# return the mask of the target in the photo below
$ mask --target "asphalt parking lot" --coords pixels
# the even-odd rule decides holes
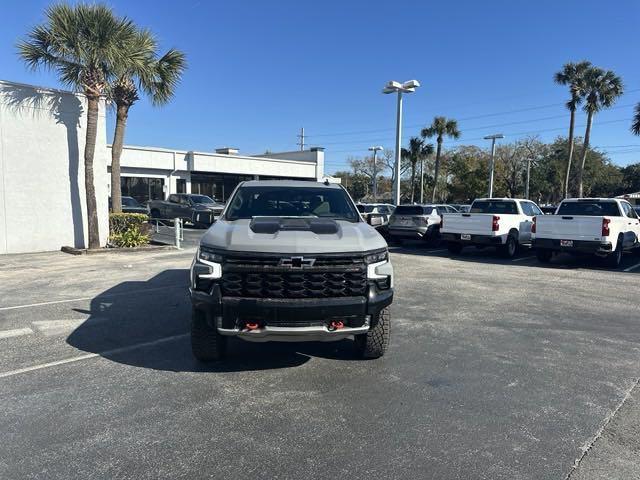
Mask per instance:
[[[527,252],[510,261],[472,248],[451,259],[445,250],[412,244],[391,250],[396,272],[396,299],[393,307],[392,342],[388,355],[376,361],[355,360],[350,340],[323,344],[252,344],[234,341],[227,361],[204,367],[194,361],[189,350],[187,271],[194,250],[146,252],[72,257],[61,253],[0,257],[0,432],[0,479],[145,478],[261,478],[640,479],[640,386],[639,257],[629,256],[617,272],[586,261],[569,259],[543,267]]]

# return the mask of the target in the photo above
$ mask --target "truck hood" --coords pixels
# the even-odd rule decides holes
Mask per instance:
[[[210,227],[202,238],[201,244],[216,249],[234,251],[269,253],[283,253],[287,254],[300,253],[339,253],[362,252],[385,248],[387,244],[383,237],[371,226],[363,222],[352,223],[340,220],[336,221],[338,227],[336,233],[315,233],[311,231],[281,230],[274,233],[255,233],[251,228],[251,220],[245,219],[233,221],[227,221],[220,219]]]

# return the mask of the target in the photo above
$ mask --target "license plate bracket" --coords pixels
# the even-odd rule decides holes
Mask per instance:
[[[471,239],[471,235],[469,234],[461,234],[460,236],[461,240],[470,241]]]
[[[560,246],[563,247],[573,247],[573,240],[560,240]]]

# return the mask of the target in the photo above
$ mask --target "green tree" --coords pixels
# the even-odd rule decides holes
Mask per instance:
[[[591,68],[591,63],[587,61],[575,63],[571,62],[564,65],[562,69],[554,74],[554,80],[557,84],[569,86],[570,98],[565,105],[570,112],[569,139],[569,146],[565,179],[564,184],[564,194],[565,198],[569,197],[569,182],[572,160],[574,152],[574,139],[575,115],[577,108],[581,102],[585,89],[584,81],[586,72]]]
[[[132,55],[126,46],[135,40],[137,32],[134,26],[128,19],[116,17],[111,9],[103,5],[90,5],[80,4],[73,6],[61,4],[48,7],[45,13],[46,20],[44,24],[34,27],[18,45],[19,55],[31,69],[43,68],[55,71],[61,83],[81,91],[87,97],[87,119],[84,161],[86,203],[88,222],[88,242],[91,249],[99,248],[100,242],[93,169],[99,111],[100,96],[104,94],[110,81],[114,78],[115,67],[126,61],[142,60],[138,58],[125,58]]]
[[[583,197],[584,191],[584,182],[583,180],[588,151],[593,120],[594,115],[603,108],[607,108],[613,105],[617,99],[623,92],[623,86],[621,78],[616,75],[613,71],[606,71],[597,67],[592,67],[587,70],[584,79],[584,95],[585,101],[584,110],[587,114],[587,121],[582,152],[582,156],[580,168],[578,172],[578,197]]]
[[[124,62],[114,65],[114,80],[109,92],[109,96],[115,105],[116,111],[116,121],[112,145],[111,186],[112,210],[117,213],[121,212],[120,161],[124,142],[125,130],[130,108],[139,98],[139,90],[143,91],[150,99],[153,105],[162,105],[168,102],[174,94],[177,85],[186,66],[185,54],[172,48],[159,58],[157,54],[157,41],[149,31],[142,30],[137,32],[135,39],[124,47],[130,51]]]
[[[627,166],[621,169],[623,177],[622,185],[623,184],[622,193],[636,192],[640,192],[640,163],[636,163]]]
[[[403,148],[401,153],[403,158],[409,162],[411,174],[410,179],[410,201],[412,204],[415,200],[416,180],[416,167],[418,162],[422,162],[424,158],[432,154],[433,154],[433,145],[425,143],[423,138],[411,137],[409,143],[409,148],[407,149]]]
[[[487,152],[476,146],[461,146],[449,152],[447,162],[449,166],[448,170],[450,175],[449,194],[449,198],[455,202],[470,203],[476,198],[485,196],[487,191],[487,183],[489,158]]]
[[[440,167],[440,163],[442,152],[442,146],[444,137],[447,136],[456,139],[460,137],[461,133],[458,128],[456,120],[448,119],[443,116],[436,116],[430,126],[422,129],[421,134],[422,138],[428,138],[436,136],[437,146],[434,173],[434,179],[431,202],[435,202],[437,190]]]
[[[631,130],[635,135],[640,135],[640,103],[638,103],[635,108],[635,112],[632,125]]]

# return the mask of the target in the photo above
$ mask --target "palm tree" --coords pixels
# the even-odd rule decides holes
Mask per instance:
[[[587,115],[587,121],[583,145],[582,155],[580,168],[578,174],[578,194],[579,198],[583,198],[583,178],[586,159],[588,151],[593,120],[594,115],[603,108],[607,108],[613,105],[617,99],[623,92],[623,86],[621,78],[616,75],[613,71],[606,71],[597,67],[592,67],[587,70],[584,78],[585,88],[584,92],[585,104],[583,108]]]
[[[631,129],[632,133],[636,135],[640,135],[640,103],[638,103],[635,108],[635,112]]]
[[[411,170],[411,202],[415,202],[415,186],[416,166],[418,162],[423,160],[427,156],[433,153],[433,144],[426,144],[423,139],[416,137],[411,137],[409,143],[409,148],[407,149],[403,148],[401,153],[403,158],[405,158],[410,162]]]
[[[577,63],[568,63],[564,65],[561,71],[555,73],[554,80],[557,84],[564,85],[568,85],[571,98],[567,101],[566,106],[570,113],[569,138],[568,137],[569,148],[566,172],[564,186],[564,198],[569,197],[569,183],[572,160],[574,152],[574,139],[575,113],[582,100],[585,88],[584,81],[585,72],[592,66],[590,62],[586,61],[582,61]]]
[[[422,129],[421,134],[423,138],[437,136],[437,145],[434,175],[434,182],[432,194],[432,202],[435,202],[437,189],[437,185],[439,173],[443,139],[446,136],[456,139],[460,137],[461,133],[458,129],[457,121],[452,119],[448,119],[442,116],[436,116],[430,126]]]
[[[135,41],[130,43],[128,47],[133,55],[129,58],[142,58],[143,61],[124,62],[115,66],[115,79],[110,89],[109,95],[116,107],[116,121],[112,145],[111,184],[112,211],[116,213],[121,212],[120,162],[129,110],[134,103],[139,100],[139,90],[143,90],[155,106],[167,103],[171,98],[186,66],[185,54],[175,49],[170,49],[161,58],[157,57],[157,42],[150,32],[146,30],[138,31]]]
[[[84,153],[85,186],[88,223],[88,245],[90,249],[100,248],[100,242],[93,169],[99,110],[99,102],[113,76],[114,66],[126,61],[135,61],[135,57],[126,59],[131,53],[125,46],[136,38],[136,29],[128,19],[116,17],[111,9],[103,5],[92,5],[80,4],[73,6],[61,4],[48,7],[45,13],[46,19],[44,24],[36,26],[27,34],[27,38],[18,44],[19,55],[31,69],[43,68],[55,71],[61,83],[72,87],[82,92],[87,97],[87,123]]]

